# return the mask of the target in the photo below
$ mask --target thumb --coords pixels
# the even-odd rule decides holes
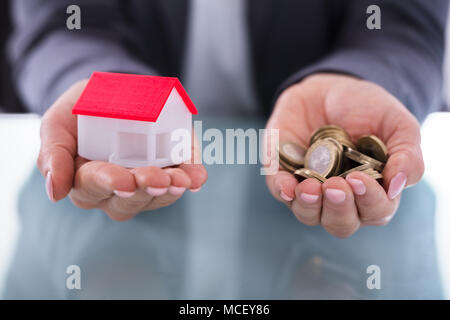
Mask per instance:
[[[46,180],[45,185],[48,197],[51,201],[55,202],[64,198],[68,194],[71,189],[73,184],[74,168],[74,159],[72,154],[65,148],[61,146],[54,145],[41,148],[38,160],[38,165],[39,169]]]
[[[405,187],[416,184],[421,178],[424,172],[424,165],[421,148],[420,147],[420,128],[418,124],[414,124],[398,129],[389,140],[388,148],[390,155],[387,163],[383,171],[385,186],[389,198],[393,199],[399,195]]]
[[[41,123],[41,146],[37,163],[39,170],[46,180],[45,186],[49,197],[51,201],[55,202],[64,198],[72,188],[74,175],[74,159],[77,153],[77,123],[76,116],[71,114],[71,110],[82,89],[85,86],[75,85],[60,97],[49,109],[44,116]]]

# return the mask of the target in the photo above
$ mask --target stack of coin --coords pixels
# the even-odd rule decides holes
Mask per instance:
[[[356,171],[364,172],[381,183],[383,177],[381,173],[388,158],[388,150],[382,141],[377,137],[373,135],[368,135],[360,137],[354,145],[349,135],[344,129],[334,125],[326,125],[316,130],[311,136],[310,143],[310,147],[306,150],[300,146],[290,142],[285,142],[281,143],[279,150],[280,165],[287,171],[294,174],[300,180],[313,177],[323,183],[328,178],[334,176],[339,176],[344,178],[350,173]]]
[[[313,145],[316,141],[325,139],[326,138],[332,138],[339,142],[342,145],[353,149],[357,149],[356,148],[347,132],[342,128],[335,125],[325,125],[315,130],[311,136],[310,141],[310,145]]]

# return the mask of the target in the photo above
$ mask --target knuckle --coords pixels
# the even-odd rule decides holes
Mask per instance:
[[[134,214],[130,211],[121,210],[113,205],[109,204],[105,205],[107,206],[102,206],[102,210],[107,214],[109,218],[115,221],[120,222],[126,221],[132,218],[136,214]]]
[[[292,205],[291,209],[295,217],[302,223],[309,226],[315,226],[319,224],[319,217],[318,213],[312,210],[306,210],[299,205],[295,200],[292,204]]]
[[[87,209],[85,210],[94,209],[98,207],[98,203],[95,203],[86,199],[83,199],[75,189],[72,189],[69,193],[68,197],[75,206],[81,209]]]
[[[358,229],[359,226],[355,223],[328,223],[323,225],[326,231],[335,236],[339,238],[347,238],[354,234]]]
[[[158,206],[159,207],[165,207],[170,205],[174,203],[175,202],[179,199],[179,197],[173,198],[174,197],[163,196],[162,197],[158,197],[153,200]]]
[[[366,207],[366,210],[362,211],[360,211],[360,219],[363,223],[371,225],[377,224],[381,221],[383,221],[388,218],[393,216],[395,214],[397,206],[396,205],[390,206],[392,205],[388,204],[383,207],[377,206],[379,207]]]
[[[72,203],[77,207],[81,209],[83,209],[87,210],[96,208],[97,207],[93,204],[85,201],[81,201],[75,197],[71,194],[69,194],[69,197]]]
[[[131,215],[127,215],[122,213],[118,213],[114,211],[106,210],[105,212],[111,220],[118,222],[123,222],[128,220],[132,218],[132,216]]]
[[[358,208],[373,208],[379,204],[381,200],[376,198],[378,197],[374,197],[366,194],[365,195],[358,197],[356,201]]]
[[[91,209],[95,208],[101,210],[111,219],[119,222],[126,221],[134,217],[141,210],[127,206],[126,200],[114,198],[108,198],[110,199],[105,199],[95,203],[87,204]],[[86,206],[86,204],[78,199],[72,194],[70,199],[74,198],[77,202],[77,207],[80,203],[82,206]]]
[[[395,214],[397,209],[397,205],[396,205],[392,208],[387,209],[383,212],[377,212],[361,215],[361,222],[368,225],[383,226],[388,224]]]
[[[317,217],[311,216],[307,216],[299,214],[295,214],[294,212],[294,214],[299,221],[304,224],[308,226],[314,226],[318,225],[319,222]]]

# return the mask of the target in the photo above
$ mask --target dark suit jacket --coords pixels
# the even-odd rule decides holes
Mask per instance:
[[[265,110],[269,111],[277,94],[285,88],[312,73],[324,71],[350,74],[378,83],[397,97],[421,120],[428,112],[438,109],[442,101],[441,86],[444,37],[448,0],[307,0],[248,0],[248,24],[253,71],[257,92]],[[93,70],[145,73],[179,76],[186,47],[189,6],[188,0],[76,0],[82,11],[82,30],[69,32],[66,27],[66,7],[74,2],[70,0],[14,0],[14,11],[15,32],[11,40],[10,55],[18,88],[28,107],[37,112],[43,112],[57,96],[75,81],[89,76]],[[368,30],[366,26],[367,6],[377,4],[381,9],[381,30]]]

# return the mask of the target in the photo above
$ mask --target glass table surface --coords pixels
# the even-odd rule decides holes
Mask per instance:
[[[399,211],[389,225],[382,227],[364,227],[348,239],[339,239],[330,235],[320,227],[308,227],[299,223],[287,207],[273,199],[266,187],[264,176],[260,175],[260,165],[207,165],[209,180],[199,193],[187,193],[174,205],[151,212],[145,212],[126,222],[114,222],[99,210],[82,210],[75,207],[68,198],[56,204],[51,203],[45,193],[44,180],[34,166],[17,193],[17,232],[3,277],[2,299],[106,299],[110,298],[165,299],[446,299],[446,260],[442,258],[442,248],[448,248],[437,235],[436,218],[438,207],[436,197],[436,187],[427,179],[404,191]],[[203,119],[203,129],[216,128],[223,131],[227,128],[264,128],[264,119]],[[69,265],[79,265],[81,274],[81,290],[69,290],[65,283],[69,275],[66,271]],[[366,270],[374,264],[380,268],[380,289],[369,289],[366,282],[370,275]],[[5,132],[0,131],[0,137],[5,138]]]

